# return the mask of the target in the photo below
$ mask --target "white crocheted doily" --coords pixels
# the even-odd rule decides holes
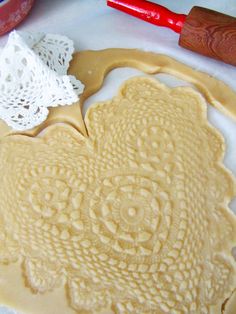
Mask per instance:
[[[74,48],[71,40],[64,36],[53,34],[44,34],[42,33],[32,34],[13,31],[10,35],[7,43],[0,53],[0,118],[15,130],[25,130],[30,129],[42,123],[48,117],[48,107],[55,107],[61,105],[70,105],[77,101],[84,88],[83,84],[73,76],[68,76],[67,72]]]

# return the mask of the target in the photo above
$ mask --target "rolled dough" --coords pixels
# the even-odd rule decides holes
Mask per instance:
[[[171,74],[188,82],[193,84],[204,96],[209,103],[219,109],[220,111],[236,120],[236,93],[228,86],[223,82],[203,72],[197,71],[186,65],[177,61],[174,59],[165,55],[133,49],[126,49],[112,48],[98,51],[89,50],[75,53],[69,71],[70,74],[74,75],[85,84],[86,88],[79,102],[73,105],[51,108],[49,115],[47,120],[39,126],[31,130],[21,133],[30,136],[35,136],[47,126],[60,122],[65,122],[80,131],[83,135],[87,135],[86,127],[83,120],[81,111],[84,101],[90,96],[100,89],[103,83],[104,78],[112,69],[120,67],[134,67],[148,74],[165,73]],[[0,137],[9,134],[14,134],[14,131],[7,126],[4,121],[0,121]]]
[[[78,104],[53,110],[46,124],[30,133],[15,134],[5,128],[0,141],[0,175],[2,182],[0,189],[0,304],[4,304],[26,314],[115,313],[160,314],[164,313],[178,314],[231,313],[232,293],[236,286],[236,266],[231,251],[236,242],[236,219],[227,206],[235,194],[235,182],[229,171],[223,166],[224,142],[222,136],[207,122],[205,101],[201,95],[188,86],[171,89],[151,78],[141,77],[129,80],[123,84],[117,96],[109,101],[91,106],[83,120]],[[134,55],[132,60],[130,51],[114,49],[101,52],[86,52],[76,55],[71,65],[71,72],[76,73],[87,86],[81,102],[100,87],[104,77],[111,68],[131,64],[151,73],[166,69],[173,74],[182,72],[183,64],[176,73],[176,63],[167,57],[133,51]],[[198,86],[207,98],[222,109],[223,92],[228,89],[223,83],[185,67],[184,77]],[[236,97],[229,89],[223,108],[232,109],[229,95]],[[28,135],[37,135],[44,128],[44,133],[36,137]],[[144,53],[149,58],[140,61]]]

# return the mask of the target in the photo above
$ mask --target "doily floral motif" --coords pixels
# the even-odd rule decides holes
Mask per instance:
[[[74,77],[66,74],[74,51],[73,42],[65,36],[50,34],[37,33],[33,35],[28,33],[14,32],[10,33],[8,42],[1,52],[0,57],[1,68],[0,73],[0,118],[15,130],[25,130],[30,129],[40,124],[46,120],[49,112],[48,107],[55,107],[65,105],[70,105],[78,101],[78,97],[83,91],[84,85]]]
[[[97,236],[100,244],[104,243],[104,249],[110,247],[109,256],[113,253],[118,256],[123,253],[123,258],[127,257],[129,262],[134,259],[136,262],[140,257],[151,256],[155,259],[155,255],[160,251],[162,241],[166,241],[171,222],[171,204],[168,193],[163,190],[160,183],[151,179],[147,176],[138,176],[135,172],[132,174],[120,174],[111,176],[97,182],[94,190],[90,194],[88,191],[89,203],[89,213],[93,231]]]
[[[0,145],[0,175],[2,179],[0,190],[0,263],[20,262],[28,285],[34,292],[47,293],[59,286],[65,285],[70,307],[78,312],[99,313],[104,309],[109,309],[116,313],[142,313],[201,314],[216,313],[214,309],[225,300],[235,286],[236,274],[231,249],[235,243],[236,219],[227,208],[227,204],[234,195],[234,180],[221,163],[223,155],[223,140],[219,133],[207,123],[205,105],[200,95],[189,88],[170,89],[149,78],[136,78],[126,82],[112,102],[96,104],[90,108],[85,119],[89,135],[87,139],[68,125],[55,125],[47,128],[41,137],[35,138],[19,135],[10,136],[2,139]]]

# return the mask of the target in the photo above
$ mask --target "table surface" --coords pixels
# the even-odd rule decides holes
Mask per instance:
[[[152,51],[166,54],[199,70],[205,71],[211,75],[224,81],[236,91],[236,68],[232,66],[201,56],[181,48],[177,44],[179,35],[168,29],[154,26],[107,7],[105,0],[36,0],[33,9],[28,17],[17,29],[24,31],[58,33],[63,34],[74,40],[76,50],[82,50],[91,49],[98,50],[111,47],[138,48],[148,51]],[[236,122],[222,114],[210,105],[208,107],[208,117],[210,122],[221,131],[226,141],[226,153],[224,161],[225,165],[236,175]],[[203,6],[229,14],[236,16],[236,0],[231,0],[224,1],[218,0],[208,0],[210,1],[198,0],[193,1],[189,0],[176,1],[160,0],[155,2],[164,5],[177,12],[187,14],[193,5]],[[130,77],[142,74],[140,71],[127,68],[113,70],[107,77],[101,90],[86,101],[84,111],[91,104],[97,101],[108,99],[114,95],[122,82]],[[171,86],[189,85],[166,74],[160,74],[156,76],[162,81]],[[4,45],[7,39],[7,35],[0,38],[0,48]],[[236,213],[236,199],[230,204],[230,208]],[[12,314],[12,312],[0,307],[0,314]]]

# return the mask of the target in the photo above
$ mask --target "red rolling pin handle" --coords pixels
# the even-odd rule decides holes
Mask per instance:
[[[188,15],[180,14],[176,14],[162,6],[152,2],[144,0],[107,0],[107,4],[112,7],[151,23],[160,26],[165,26],[170,28],[180,34],[179,43],[180,46],[201,54],[227,63],[236,66],[236,17],[230,16],[208,9],[194,6]]]
[[[148,1],[142,0],[107,0],[107,5],[113,8],[118,9],[122,11],[131,15],[139,18],[155,25],[162,26],[170,28],[176,32],[181,33],[182,28],[186,18],[186,15],[182,14],[177,14],[160,5]]]

